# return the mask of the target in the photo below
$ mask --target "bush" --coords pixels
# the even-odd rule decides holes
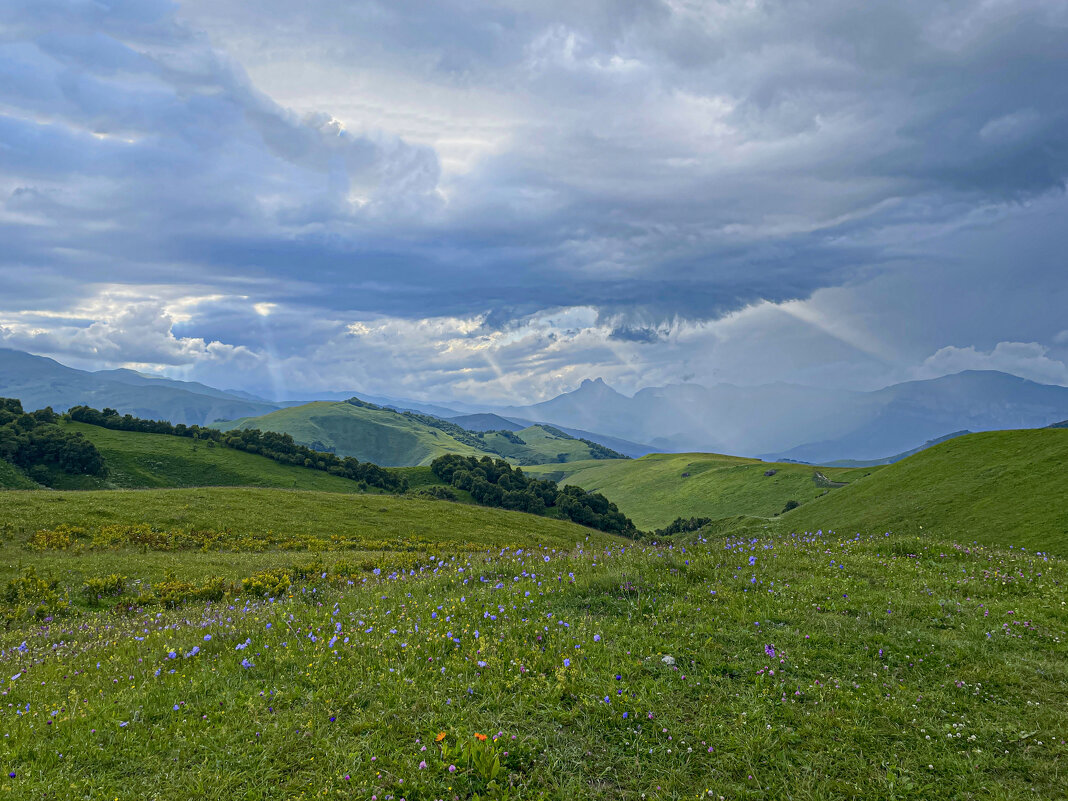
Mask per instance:
[[[784,513],[796,508],[798,508],[801,504],[796,500],[788,500],[782,511]]]
[[[100,600],[106,597],[114,597],[124,595],[126,588],[126,577],[116,574],[112,574],[104,577],[96,577],[88,579],[83,586],[82,591],[88,600],[93,601]]]
[[[291,585],[291,578],[288,572],[283,569],[277,570],[265,570],[242,580],[242,588],[244,593],[259,597],[278,597],[284,595]]]
[[[19,575],[8,582],[3,593],[3,599],[8,608],[4,609],[3,616],[8,625],[18,620],[29,617],[42,618],[55,615],[66,610],[69,605],[68,601],[60,596],[57,590],[58,582],[44,580],[38,576],[35,569],[31,566],[23,569]]]
[[[159,602],[172,607],[177,606],[187,601],[218,601],[225,597],[228,591],[228,586],[226,580],[220,577],[209,578],[205,583],[199,585],[192,582],[178,580],[169,573],[163,581],[156,583],[153,587],[154,595]]]

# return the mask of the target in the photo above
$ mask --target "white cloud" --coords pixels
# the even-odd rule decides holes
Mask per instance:
[[[1068,365],[1050,357],[1048,348],[1036,342],[1012,342],[1004,341],[998,343],[992,350],[983,352],[972,346],[965,347],[947,346],[940,349],[926,359],[915,372],[916,378],[932,378],[967,370],[994,370],[1009,373],[1041,383],[1063,385],[1068,385]]]

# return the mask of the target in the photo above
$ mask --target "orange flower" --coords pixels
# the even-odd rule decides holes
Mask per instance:
[[[486,735],[478,733],[475,733],[474,736],[478,740],[483,742],[486,741],[487,737]]]
[[[446,736],[446,732],[440,732],[435,738],[435,742],[441,742]]]

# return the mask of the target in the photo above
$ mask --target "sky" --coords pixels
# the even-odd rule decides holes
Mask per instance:
[[[622,392],[674,383],[795,383],[843,389],[868,389],[970,369],[998,369],[1045,383],[1068,385],[1068,4],[1064,0],[711,2],[692,0],[439,0],[259,0],[0,0],[0,343],[86,369],[129,367],[282,398],[329,390],[484,403],[535,403],[598,376]]]

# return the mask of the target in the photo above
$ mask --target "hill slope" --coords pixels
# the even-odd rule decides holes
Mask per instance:
[[[795,530],[831,528],[841,533],[865,532],[926,533],[966,542],[1011,543],[1029,548],[1066,550],[1068,542],[1068,429],[1040,429],[976,433],[956,438],[923,451],[835,493],[785,515],[780,523]]]
[[[449,453],[483,456],[489,452],[460,441],[445,431],[431,426],[410,415],[364,403],[345,402],[315,402],[276,411],[260,417],[240,419],[218,425],[219,429],[250,428],[290,434],[298,443],[318,450],[331,451],[340,456],[350,456],[384,466],[411,466],[429,464],[434,458]]]
[[[97,426],[67,421],[60,424],[64,429],[80,433],[97,447],[107,463],[109,474],[105,480],[92,480],[88,477],[74,477],[66,484],[60,483],[59,488],[108,488],[135,489],[144,488],[226,486],[266,487],[351,493],[359,491],[357,482],[314,469],[283,464],[263,456],[176,436],[111,430]]]
[[[397,467],[427,465],[439,456],[449,453],[471,456],[503,457],[521,464],[533,464],[561,461],[596,458],[597,454],[608,455],[602,446],[576,439],[561,431],[545,426],[532,426],[516,432],[469,431],[452,422],[430,416],[398,411],[352,398],[343,402],[315,402],[276,411],[260,417],[240,419],[216,425],[218,429],[252,428],[289,434],[299,443],[318,450],[328,451],[385,466]]]
[[[806,465],[768,463],[753,459],[712,454],[691,453],[687,454],[653,454],[634,460],[610,460],[524,468],[525,472],[602,493],[617,505],[639,528],[647,530],[664,527],[677,517],[707,517],[715,519],[739,515],[770,517],[782,511],[788,500],[811,501],[832,487],[830,482],[815,479],[818,470]],[[821,467],[818,471],[833,483],[849,482],[881,468],[850,469]],[[773,470],[776,474],[766,477],[765,472]]]

